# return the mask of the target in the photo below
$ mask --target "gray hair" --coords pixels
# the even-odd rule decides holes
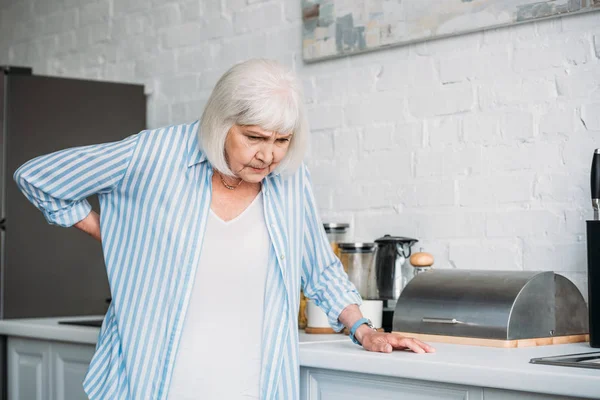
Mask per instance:
[[[298,169],[304,157],[308,140],[308,125],[301,86],[295,74],[275,61],[263,59],[251,59],[235,65],[231,68],[219,79],[208,100],[201,119],[199,134],[199,143],[208,160],[214,168],[223,174],[233,176],[233,172],[228,167],[225,155],[225,143],[228,132],[233,125],[254,125],[266,130],[284,134],[293,133],[286,155],[274,172],[289,175]]]

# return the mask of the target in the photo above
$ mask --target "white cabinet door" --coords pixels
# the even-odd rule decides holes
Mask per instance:
[[[9,337],[7,341],[8,365],[8,400],[88,400],[82,385],[96,346]]]
[[[52,370],[53,389],[54,395],[53,400],[88,400],[82,385],[95,349],[92,345],[73,344],[52,342],[52,362],[51,366]]]
[[[443,384],[399,378],[393,378],[363,374],[307,368],[301,368],[301,400],[370,400],[374,399],[385,400],[483,400],[483,395],[481,388],[447,384]]]
[[[33,400],[50,400],[50,343],[41,341],[22,339],[9,337],[7,341],[8,369],[7,373],[8,377],[8,400],[14,400],[30,399]]]

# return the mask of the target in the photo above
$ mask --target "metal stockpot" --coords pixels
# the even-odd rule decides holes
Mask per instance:
[[[381,238],[375,240],[377,247],[375,259],[375,272],[378,291],[380,299],[389,300],[397,300],[402,290],[406,285],[412,276],[413,271],[407,270],[406,261],[411,256],[411,246],[419,241],[412,238],[385,235]]]

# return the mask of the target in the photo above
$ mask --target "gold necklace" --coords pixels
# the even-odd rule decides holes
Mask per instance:
[[[223,177],[223,176],[219,171],[218,174],[222,183],[224,186],[226,188],[230,190],[235,190],[236,188],[240,186],[243,181],[240,177],[240,182],[236,185],[234,186],[227,184]]]

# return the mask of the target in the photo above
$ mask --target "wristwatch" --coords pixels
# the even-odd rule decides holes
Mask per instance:
[[[376,329],[369,318],[361,318],[351,327],[349,335],[352,341],[356,344],[362,346],[362,344],[356,339],[355,334],[357,330],[361,325],[365,324],[371,329],[376,331]]]

